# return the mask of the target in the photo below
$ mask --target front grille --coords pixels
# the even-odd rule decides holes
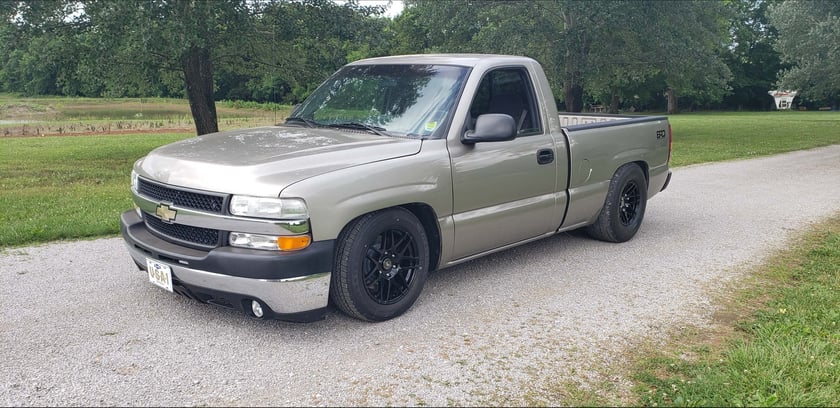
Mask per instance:
[[[139,179],[138,184],[138,192],[142,195],[161,202],[171,203],[179,207],[192,209],[219,214],[223,213],[225,197],[224,195],[215,195],[193,191],[173,188],[148,181],[143,179]]]
[[[190,226],[178,224],[172,224],[166,223],[153,216],[145,215],[143,218],[148,228],[152,231],[166,238],[174,239],[186,244],[190,244],[204,248],[216,248],[219,244],[220,232],[217,230]]]

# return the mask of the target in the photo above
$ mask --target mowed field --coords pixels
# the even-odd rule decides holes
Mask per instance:
[[[181,99],[145,98],[54,98],[46,97],[28,98],[0,95],[0,137],[69,135],[124,134],[129,133],[194,132],[194,125],[188,101]],[[220,130],[259,126],[277,123],[286,117],[291,107],[282,105],[235,102],[216,102]]]

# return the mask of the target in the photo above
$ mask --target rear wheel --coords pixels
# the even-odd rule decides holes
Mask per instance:
[[[637,164],[629,163],[619,168],[611,180],[607,196],[604,204],[595,223],[587,227],[586,232],[595,239],[611,242],[624,242],[630,240],[636,233],[641,225],[645,213],[647,197],[647,181],[643,171]]]
[[[330,289],[331,298],[338,308],[350,316],[369,321],[384,321],[400,315],[410,308],[418,297],[425,283],[429,265],[429,250],[427,237],[421,222],[410,212],[401,208],[393,208],[364,215],[351,222],[339,236]]]

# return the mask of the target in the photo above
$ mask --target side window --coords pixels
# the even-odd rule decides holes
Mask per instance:
[[[500,113],[507,114],[514,118],[519,135],[541,133],[540,119],[531,82],[524,68],[502,68],[490,72],[482,79],[470,109],[470,120],[469,127],[472,128],[478,116],[487,113]]]

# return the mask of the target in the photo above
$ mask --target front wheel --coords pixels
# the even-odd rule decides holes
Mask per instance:
[[[342,232],[338,239],[330,290],[331,297],[336,306],[350,316],[369,321],[383,321],[401,315],[413,305],[423,288],[429,267],[429,249],[427,237],[423,226],[413,213],[401,208],[393,208],[364,215],[351,222]]]
[[[587,233],[594,238],[610,242],[624,242],[633,238],[641,225],[645,213],[647,198],[647,181],[643,171],[637,164],[628,163],[618,169],[611,180],[607,196],[604,204],[595,223],[586,228]]]

